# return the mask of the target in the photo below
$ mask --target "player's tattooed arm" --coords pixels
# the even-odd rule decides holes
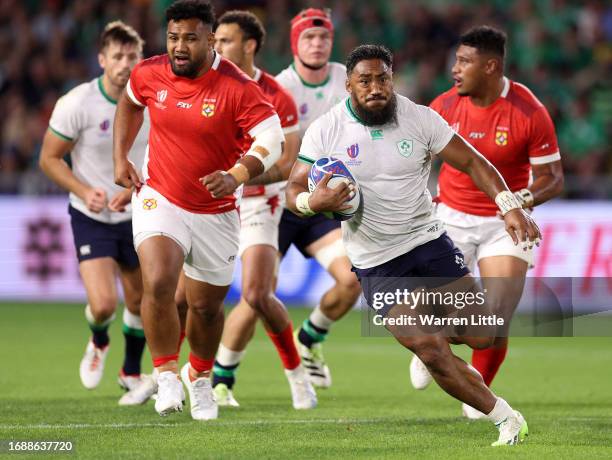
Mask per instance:
[[[285,140],[283,144],[281,155],[279,159],[269,170],[258,176],[248,181],[246,185],[264,185],[287,180],[297,157],[297,153],[300,145],[300,138],[297,130],[290,133],[285,134]]]
[[[278,182],[283,180],[283,176],[280,168],[276,163],[267,171],[246,182],[246,185],[264,185],[273,183]]]

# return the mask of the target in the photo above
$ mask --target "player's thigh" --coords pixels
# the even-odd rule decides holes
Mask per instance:
[[[479,217],[470,215],[453,209],[441,203],[436,205],[436,215],[444,224],[448,235],[463,255],[466,266],[473,272],[475,271],[477,258],[477,248],[479,244]]]
[[[338,222],[319,215],[316,219],[300,236],[300,245],[309,256],[315,258],[321,267],[328,271],[333,262],[338,259],[347,257],[345,249],[342,240],[342,233]]]
[[[511,255],[488,256],[479,260],[479,268],[483,286],[486,290],[486,297],[493,312],[509,319],[516,308],[522,295],[525,283],[528,266],[527,261]]]
[[[240,247],[238,255],[242,258],[243,254],[248,248],[259,245],[271,246],[277,252],[279,248],[279,225],[283,209],[278,206],[279,196],[257,196],[243,199],[240,208]]]
[[[183,267],[186,278],[216,286],[225,287],[229,286],[232,281],[235,262],[239,248],[240,236],[240,222],[237,210],[227,212],[218,214],[192,214],[190,227],[192,244],[191,249],[186,258]],[[189,292],[186,297],[189,303]]]
[[[79,263],[79,271],[86,290],[89,304],[94,312],[100,312],[104,311],[110,314],[115,311],[118,299],[116,285],[117,265],[114,259],[110,257],[102,257],[98,258],[88,259]]]
[[[534,249],[528,249],[524,250],[520,245],[515,245],[512,239],[505,229],[505,223],[501,220],[496,218],[492,218],[481,227],[481,241],[478,247],[477,254],[477,259],[479,268],[485,268],[489,274],[484,276],[511,276],[515,275],[524,276],[528,268],[532,268],[534,264]],[[506,259],[495,259],[502,263],[496,268],[494,267],[495,261],[481,263],[482,259],[504,256]]]
[[[156,296],[161,295],[167,297],[170,291],[174,295],[182,263],[192,244],[190,229],[187,224],[185,211],[172,204],[164,197],[149,186],[144,186],[137,194],[133,194],[132,201],[132,220],[134,243],[139,258],[143,283],[143,290]]]

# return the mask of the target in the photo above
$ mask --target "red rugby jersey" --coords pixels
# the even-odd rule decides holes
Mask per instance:
[[[291,94],[276,81],[273,76],[256,68],[256,73],[253,79],[257,82],[270,103],[272,104],[280,119],[284,134],[299,131],[297,107]],[[263,195],[268,192],[276,194],[279,188],[276,183],[267,185],[245,186],[242,197],[259,196]],[[252,137],[246,136],[243,146],[243,152],[248,151],[253,141]]]
[[[459,96],[455,87],[437,97],[429,106],[436,111],[448,122],[450,126],[481,153],[497,168],[511,190],[515,191],[527,187],[530,175],[531,164],[543,164],[560,160],[560,156],[554,126],[546,109],[527,87],[504,77],[504,88],[500,97],[488,107],[476,107],[468,97]],[[448,206],[466,213],[483,216],[494,216],[498,209],[495,203],[483,192],[478,189],[469,176],[444,163],[441,169],[439,179],[439,199]]]
[[[232,63],[216,53],[211,69],[198,78],[192,79],[175,75],[172,71],[168,55],[155,56],[139,63],[132,72],[126,91],[132,101],[149,109],[151,123],[147,158],[143,169],[146,182],[170,201],[180,207],[194,213],[222,213],[235,208],[235,197],[231,195],[220,199],[214,199],[198,179],[217,170],[226,170],[232,167],[243,154],[244,136],[249,135],[255,137],[260,132],[278,122],[278,118],[257,84]]]

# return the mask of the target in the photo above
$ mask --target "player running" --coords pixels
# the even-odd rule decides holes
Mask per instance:
[[[361,291],[355,275],[350,271],[350,264],[342,243],[339,223],[322,216],[316,216],[306,219],[297,217],[290,212],[283,209],[279,230],[278,250],[283,257],[293,243],[306,258],[314,257],[320,265],[328,271],[335,281],[335,285],[323,295],[319,304],[296,333],[299,352],[313,386],[328,388],[332,384],[330,371],[323,358],[321,343],[326,337],[332,324],[352,308]],[[329,62],[333,40],[333,25],[328,13],[319,9],[310,8],[299,13],[291,20],[291,46],[294,57],[294,63],[275,78],[293,97],[298,106],[300,139],[309,125],[317,118],[346,96],[345,81],[345,68],[341,63]],[[233,342],[221,347],[215,363],[215,382],[224,384],[231,389],[235,382],[235,372],[254,331],[256,320],[255,312],[242,300],[228,318],[223,336],[236,338]]]
[[[144,387],[136,394],[129,392],[120,399],[119,405],[142,404],[152,395],[150,377],[141,375],[141,362],[145,341],[140,314],[142,283],[140,268],[132,240],[131,209],[123,204],[131,193],[114,184],[113,177],[112,148],[113,120],[119,96],[126,84],[133,68],[142,57],[143,40],[133,28],[119,21],[106,24],[100,39],[99,63],[103,70],[102,76],[76,87],[57,101],[42,145],[40,167],[47,176],[69,192],[69,210],[80,272],[87,294],[88,303],[85,309],[85,316],[92,333],[80,365],[80,376],[83,386],[88,389],[96,389],[102,378],[110,341],[108,329],[115,316],[118,299],[115,279],[118,273],[124,292],[123,332],[125,340],[125,357],[119,376],[119,383],[125,390],[134,390],[144,382]],[[142,165],[148,128],[148,120],[129,154],[135,164]],[[70,151],[72,168],[62,159]]]
[[[222,304],[231,283],[236,255],[238,251],[240,226],[234,193],[237,187],[270,168],[280,156],[284,138],[278,117],[258,86],[234,65],[213,50],[215,16],[211,4],[198,0],[183,0],[174,3],[166,10],[167,28],[167,53],[145,60],[135,67],[126,88],[120,99],[115,120],[114,153],[116,182],[127,187],[136,186],[139,190],[132,198],[134,213],[134,241],[141,264],[144,284],[142,307],[144,329],[158,377],[158,395],[154,408],[162,416],[182,409],[183,387],[178,376],[178,347],[180,335],[180,322],[174,298],[181,269],[185,274],[185,288],[188,305],[186,333],[191,349],[188,362],[181,370],[181,377],[189,392],[192,418],[202,420],[218,418],[218,406],[213,396],[210,375],[223,327],[224,314]],[[126,155],[140,129],[144,107],[149,108],[151,119],[148,153],[141,180]],[[254,141],[243,157],[244,136],[247,132]]]
[[[279,181],[286,180],[296,157],[299,144],[297,109],[291,95],[277,83],[272,76],[254,66],[254,58],[264,42],[265,32],[260,20],[252,13],[245,11],[228,11],[219,18],[215,36],[215,50],[222,56],[235,64],[258,84],[280,117],[285,139],[284,149],[280,159],[263,174],[248,181],[244,186],[240,208],[241,220],[239,256],[242,260],[242,294],[240,302],[227,318],[214,369],[213,385],[217,402],[222,406],[239,406],[231,391],[233,382],[226,374],[233,373],[236,357],[243,355],[232,350],[244,350],[251,336],[240,335],[242,321],[255,322],[258,316],[263,320],[267,333],[277,349],[290,385],[294,409],[313,409],[317,404],[316,394],[301,363],[293,337],[292,323],[284,306],[274,293],[278,256],[278,225],[282,211]],[[184,304],[184,291],[180,282],[177,304]],[[247,152],[253,140],[245,137],[242,149]]]
[[[468,31],[460,39],[452,72],[455,83],[454,87],[436,98],[431,105],[457,132],[487,158],[501,173],[523,208],[530,209],[559,195],[563,186],[563,172],[554,126],[546,109],[526,87],[504,77],[505,33],[485,25]],[[497,208],[466,174],[445,163],[440,170],[437,215],[445,224],[448,234],[464,255],[466,263],[473,272],[477,263],[484,286],[490,294],[489,299],[497,310],[514,311],[521,297],[527,270],[533,266],[533,250],[517,247],[505,230],[504,222],[496,216]],[[497,337],[491,348],[473,351],[472,364],[482,375],[485,382],[489,387],[506,355],[509,337]],[[414,357],[410,367],[412,384],[418,389],[424,389],[433,379],[418,359]],[[481,418],[485,415],[464,404],[462,413],[469,418]]]
[[[344,209],[350,190],[345,183],[331,190],[323,180],[311,194],[307,190],[307,179],[311,165],[319,158],[332,154],[350,165],[350,169],[361,189],[363,206],[352,219],[342,223],[343,238],[351,261],[370,305],[381,287],[396,277],[410,283],[414,277],[431,279],[452,278],[455,285],[474,286],[469,270],[463,263],[460,251],[456,248],[433,213],[433,206],[427,187],[432,155],[438,155],[445,161],[469,175],[479,188],[498,204],[507,228],[517,243],[532,245],[540,236],[537,226],[524,211],[495,168],[454,132],[442,118],[430,108],[418,105],[394,92],[392,80],[392,55],[385,47],[373,45],[363,45],[353,50],[347,59],[347,86],[350,96],[312,124],[304,136],[297,162],[292,170],[287,188],[287,204],[290,209],[301,215]],[[442,389],[452,396],[482,411],[499,429],[499,440],[492,445],[516,444],[527,436],[527,425],[522,415],[512,409],[508,403],[491,392],[478,373],[451,352],[449,341],[480,348],[490,346],[491,340],[485,337],[444,337],[439,334],[406,335],[401,327],[386,326],[399,342],[419,356]],[[349,162],[351,150],[346,148],[356,143],[368,151],[359,162]],[[392,305],[387,314],[393,317],[402,305]],[[372,131],[377,131],[376,140],[372,139]]]

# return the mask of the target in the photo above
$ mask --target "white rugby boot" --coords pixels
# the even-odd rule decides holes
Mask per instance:
[[[155,409],[159,414],[161,416],[166,416],[174,412],[181,412],[183,408],[183,403],[185,396],[183,386],[178,375],[171,371],[163,371],[157,377],[157,398],[155,404]]]
[[[190,364],[186,363],[181,370],[181,377],[188,391],[191,408],[191,415],[194,420],[210,420],[218,418],[218,405],[214,397],[211,380],[210,378],[204,377],[198,378],[192,382],[189,373]]]
[[[304,368],[300,364],[297,368],[290,370],[285,369],[285,373],[290,386],[292,398],[292,402],[294,409],[301,410],[311,409],[317,407],[317,397],[313,385],[312,385]]]
[[[423,390],[428,387],[433,380],[433,378],[424,363],[420,360],[416,354],[412,358],[410,365],[410,377],[412,385],[415,389],[419,390]]]
[[[152,375],[145,374],[141,374],[138,382],[121,397],[118,403],[121,406],[141,405],[148,401],[153,395],[157,393],[158,387],[156,380]]]
[[[528,435],[528,427],[524,418],[520,412],[514,411],[513,415],[508,417],[498,424],[496,424],[499,430],[499,437],[497,441],[491,444],[491,445],[495,447],[499,446],[516,445],[525,441]]]
[[[216,399],[218,406],[229,407],[239,407],[240,405],[235,398],[231,389],[225,384],[220,383],[215,386],[213,390],[215,399]]]
[[[97,387],[102,379],[106,357],[108,353],[109,348],[108,344],[104,349],[97,348],[91,340],[90,340],[87,345],[84,355],[80,363],[80,378],[84,387],[88,389],[93,389]]]
[[[297,350],[310,381],[315,387],[322,388],[330,388],[332,384],[331,374],[329,368],[325,362],[323,355],[322,347],[322,343],[314,343],[310,349],[299,341],[298,336],[299,328],[294,335]]]

